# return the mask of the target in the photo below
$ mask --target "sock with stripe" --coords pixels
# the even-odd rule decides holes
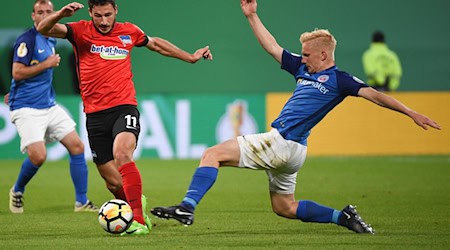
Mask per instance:
[[[297,218],[304,222],[330,223],[338,224],[338,218],[340,214],[340,211],[319,204],[312,201],[306,200],[300,200],[298,204],[297,213]]]

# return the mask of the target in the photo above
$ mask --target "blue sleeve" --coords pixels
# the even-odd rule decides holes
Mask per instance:
[[[281,68],[287,71],[291,74],[295,76],[299,69],[301,65],[302,56],[292,53],[288,52],[287,50],[283,50],[281,66]]]
[[[23,34],[15,41],[14,48],[13,62],[18,62],[23,64],[29,66],[33,56],[35,44],[35,36],[32,35],[31,32],[27,32]]]
[[[368,85],[358,78],[349,74],[348,73],[339,71],[336,75],[338,88],[340,93],[345,96],[351,95],[352,96],[357,96],[360,89],[365,87],[369,87]]]

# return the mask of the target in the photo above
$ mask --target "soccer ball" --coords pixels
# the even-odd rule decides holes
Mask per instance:
[[[128,228],[132,223],[134,216],[131,208],[129,204],[123,200],[117,199],[113,199],[104,203],[101,207],[99,211],[98,218],[99,223],[104,230],[110,233],[114,234],[118,234],[123,232],[128,229]]]

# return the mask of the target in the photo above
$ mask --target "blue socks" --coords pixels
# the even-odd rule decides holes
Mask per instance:
[[[28,157],[23,161],[22,166],[19,175],[14,187],[14,191],[16,192],[20,192],[24,193],[25,189],[25,187],[27,184],[37,172],[38,171],[40,166],[36,166],[30,161]]]
[[[70,155],[70,172],[75,189],[76,201],[81,203],[83,206],[87,201],[87,185],[88,171],[84,155],[84,153],[77,155]],[[23,161],[18,178],[14,186],[14,191],[24,193],[26,185],[33,177],[38,171],[40,166],[36,166],[32,163],[28,157]]]
[[[330,223],[338,224],[338,220],[340,213],[340,211],[321,205],[312,201],[306,200],[300,200],[297,210],[297,218],[304,222]]]
[[[218,169],[214,167],[198,167],[195,172],[192,178],[190,185],[182,202],[181,205],[185,208],[193,212],[200,201],[206,193],[211,187],[214,183],[217,177],[218,173]]]
[[[87,201],[87,197],[86,192],[87,194],[88,176],[88,171],[84,155],[83,153],[76,155],[70,155],[70,172],[71,176],[75,189],[75,195],[76,201],[81,203],[83,206]]]

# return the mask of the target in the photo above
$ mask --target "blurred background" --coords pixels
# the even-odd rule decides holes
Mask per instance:
[[[260,47],[241,11],[239,0],[212,1],[130,1],[118,0],[118,22],[128,21],[136,24],[149,35],[165,38],[184,50],[192,53],[199,48],[209,44],[215,59],[211,62],[201,61],[193,65],[159,55],[144,48],[135,48],[132,53],[134,80],[143,117],[144,128],[140,143],[140,156],[167,158],[198,158],[204,148],[239,134],[266,131],[295,86],[292,76],[281,70],[278,64]],[[450,1],[444,0],[417,1],[403,0],[381,0],[375,1],[343,0],[339,1],[259,0],[258,5],[259,16],[280,45],[292,52],[301,53],[299,34],[317,28],[329,29],[337,39],[336,61],[339,68],[365,80],[361,58],[364,51],[370,46],[372,33],[377,29],[384,32],[388,46],[397,53],[402,63],[403,73],[399,89],[392,95],[419,112],[429,115],[443,126],[443,131],[423,131],[407,118],[379,108],[362,100],[347,100],[333,112],[312,132],[309,152],[314,155],[357,155],[450,154],[450,135],[446,130],[450,125],[449,101],[450,97]],[[9,91],[11,76],[11,63],[12,47],[16,37],[32,25],[31,13],[34,0],[21,0],[20,9],[14,1],[4,1],[0,17],[0,90],[3,94]],[[78,87],[71,44],[59,38],[57,49],[62,58],[61,66],[55,70],[54,83],[58,102],[68,109],[78,123],[80,133],[85,137],[84,116],[78,95]],[[21,158],[14,126],[10,124],[8,108],[4,104],[0,110],[0,158]],[[63,22],[90,19],[87,7]],[[50,159],[64,158],[64,152],[54,145],[55,154],[49,154]],[[54,0],[55,11],[72,0]],[[87,6],[86,0],[79,1]]]

